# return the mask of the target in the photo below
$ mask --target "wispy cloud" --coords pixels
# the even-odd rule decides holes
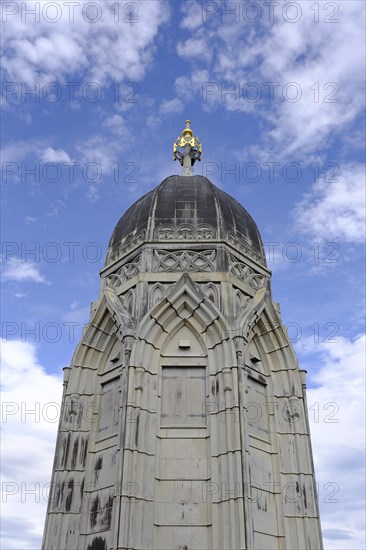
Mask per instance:
[[[164,116],[164,115],[177,114],[181,113],[183,109],[183,103],[179,98],[175,98],[171,100],[166,100],[161,103],[160,108],[160,114]]]
[[[2,276],[3,280],[8,281],[24,282],[29,281],[31,282],[48,284],[44,277],[41,273],[38,265],[33,262],[25,261],[20,258],[15,257],[11,257],[6,260],[7,261],[2,263]]]
[[[2,487],[2,547],[12,550],[16,550],[20,548],[32,550],[40,545],[47,502],[47,489],[51,473],[62,388],[62,382],[60,377],[47,374],[37,358],[37,350],[34,345],[15,340],[2,344],[2,476],[3,480]]]
[[[1,157],[3,164],[14,162],[22,161],[29,155],[33,156],[38,155],[47,147],[46,140],[31,139],[26,141],[18,140],[11,141],[2,147],[1,152]]]
[[[58,14],[44,14],[41,3],[33,1],[23,2],[14,15],[8,15],[6,23],[3,27],[3,55],[2,66],[8,80],[17,83],[24,83],[31,86],[36,83],[43,85],[50,82],[61,81],[76,74],[84,76],[102,84],[112,80],[119,82],[140,80],[151,65],[154,54],[154,43],[160,27],[169,19],[169,4],[164,0],[136,1],[130,3],[130,12],[111,0],[97,0],[90,9],[85,9],[82,3],[72,3],[68,6],[63,2],[58,2]],[[26,8],[35,12],[36,16],[25,15]],[[33,23],[37,16],[37,24]]]
[[[41,153],[41,161],[44,163],[58,163],[71,162],[71,158],[70,157],[66,151],[62,149],[55,149],[51,147],[46,147]]]
[[[120,138],[123,138],[123,142],[128,141],[129,135],[129,131],[126,125],[124,118],[119,114],[115,114],[108,117],[103,121],[102,126]]]
[[[313,186],[310,193],[307,193],[295,209],[294,216],[296,228],[302,232],[312,236],[316,240],[336,240],[347,243],[364,243],[365,235],[365,200],[366,196],[365,167],[360,164],[347,164],[340,167],[340,172],[332,178],[324,178],[316,182]]]
[[[261,16],[255,25],[244,19],[246,12],[242,3],[232,3],[231,15],[222,13],[229,10],[226,4],[212,3],[211,7],[192,0],[182,7],[184,16],[181,27],[193,35],[178,43],[177,52],[183,59],[191,61],[191,74],[177,78],[178,96],[188,102],[200,98],[205,110],[221,108],[231,111],[253,113],[266,121],[267,127],[261,143],[272,154],[286,158],[292,155],[305,156],[329,146],[334,136],[342,132],[346,124],[353,123],[364,108],[362,69],[364,65],[364,48],[360,47],[364,40],[364,5],[356,0],[339,1],[333,4],[337,9],[337,14],[329,21],[324,10],[318,22],[309,3],[301,3],[301,13],[296,23],[287,21],[284,12],[285,1],[274,3],[272,16],[268,6],[259,11]],[[213,52],[212,60],[208,55],[201,52]],[[206,69],[202,69],[202,62],[206,62]],[[256,101],[249,100],[254,93]]]
[[[365,334],[351,340],[339,338],[334,342],[316,344],[308,348],[310,353],[318,352],[310,358],[319,365],[318,373],[311,376],[309,382],[318,387],[308,389],[308,400],[312,439],[319,491],[320,508],[326,548],[330,550],[351,550],[364,547],[364,486],[363,463],[365,419],[363,412],[365,407],[365,359],[366,339]],[[335,454],[335,441],[339,443]]]

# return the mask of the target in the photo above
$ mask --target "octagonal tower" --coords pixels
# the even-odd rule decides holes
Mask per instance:
[[[182,135],[174,144],[174,157],[183,165],[183,176],[171,176],[131,206],[116,225],[109,244],[98,300],[93,304],[89,322],[69,368],[65,369],[63,399],[43,545],[43,550],[138,550],[264,550],[322,549],[322,544],[306,403],[305,372],[298,369],[296,357],[280,318],[279,307],[271,298],[270,277],[258,228],[248,212],[235,200],[202,176],[193,176],[193,164],[201,157],[201,145],[187,123]]]

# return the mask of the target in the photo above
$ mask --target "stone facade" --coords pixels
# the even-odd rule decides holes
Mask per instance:
[[[322,544],[307,413],[305,371],[299,371],[296,358],[280,318],[279,307],[271,299],[270,274],[261,257],[260,247],[250,250],[238,235],[223,232],[203,221],[199,223],[166,223],[162,226],[134,230],[135,234],[124,235],[117,253],[115,243],[109,248],[107,265],[101,274],[101,291],[69,369],[65,369],[63,403],[56,450],[51,492],[43,544],[43,550],[169,550],[296,550],[321,550]]]

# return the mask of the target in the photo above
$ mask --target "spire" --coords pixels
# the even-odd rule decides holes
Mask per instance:
[[[174,143],[174,161],[178,160],[183,168],[182,172],[182,176],[193,176],[193,166],[196,160],[200,161],[201,159],[202,148],[201,143],[198,138],[193,136],[193,133],[190,127],[190,120],[185,120],[185,127],[182,133],[182,136],[178,136],[177,140]]]

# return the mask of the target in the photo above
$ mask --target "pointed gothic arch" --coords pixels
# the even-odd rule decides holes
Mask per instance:
[[[136,336],[136,342],[132,350],[131,363],[142,364],[142,356],[143,346],[138,346],[139,341],[152,346],[156,349],[160,349],[167,334],[170,334],[183,319],[192,326],[193,330],[203,339],[209,352],[222,342],[223,356],[226,364],[231,366],[236,364],[235,349],[230,338],[230,329],[222,314],[214,304],[194,283],[189,275],[185,274],[170,290],[169,294],[152,307],[142,321]]]
[[[189,275],[185,274],[172,287],[166,297],[152,307],[141,322],[131,354],[130,399],[131,417],[138,418],[138,423],[126,423],[126,439],[131,442],[131,451],[126,454],[124,464],[125,479],[133,479],[140,466],[143,457],[147,469],[155,481],[152,487],[151,481],[141,484],[134,496],[134,506],[127,502],[123,507],[124,521],[128,522],[135,510],[132,531],[126,531],[121,544],[127,547],[133,539],[144,548],[143,522],[155,514],[155,547],[160,547],[160,532],[168,528],[169,521],[159,500],[163,485],[165,491],[169,491],[169,482],[164,480],[168,475],[174,479],[174,472],[156,470],[158,464],[173,464],[179,457],[170,455],[170,449],[180,448],[183,443],[182,432],[188,428],[186,420],[175,427],[161,424],[161,407],[163,368],[181,368],[180,384],[195,371],[193,377],[197,383],[197,395],[203,386],[199,386],[202,373],[201,368],[205,371],[204,407],[207,414],[207,425],[199,424],[190,428],[190,438],[197,437],[197,445],[209,445],[200,459],[200,454],[190,460],[203,461],[203,455],[207,464],[201,466],[203,479],[195,478],[188,465],[182,466],[182,470],[201,494],[207,494],[207,502],[193,505],[192,510],[201,517],[207,517],[209,503],[211,518],[206,525],[196,525],[192,517],[189,532],[200,541],[205,540],[208,548],[214,544],[223,547],[243,548],[245,536],[243,522],[239,519],[244,516],[244,484],[238,484],[236,494],[227,496],[221,489],[227,486],[229,479],[237,479],[242,467],[242,455],[238,444],[239,430],[239,401],[237,367],[235,347],[225,320],[215,305],[194,283]],[[179,349],[179,333],[184,341],[191,339],[191,354],[186,354],[183,347]],[[234,518],[235,530],[228,527],[223,529],[221,520],[223,516]],[[221,487],[216,495],[209,494],[212,487]],[[166,371],[166,381],[171,380],[175,373]],[[199,411],[193,408],[192,415],[199,417]],[[211,473],[209,477],[204,474],[206,466]],[[170,414],[170,408],[166,407],[163,414]],[[191,386],[177,390],[187,392]],[[177,503],[177,511],[183,506]],[[174,441],[174,446],[165,442]],[[174,521],[182,521],[177,516]],[[184,531],[184,523],[179,527]]]
[[[164,296],[165,292],[164,285],[159,283],[154,283],[149,290],[148,301],[148,305],[149,309],[150,309],[156,304],[161,301]]]
[[[218,287],[213,283],[209,283],[204,286],[204,293],[214,304],[219,310],[220,308],[220,293]]]

